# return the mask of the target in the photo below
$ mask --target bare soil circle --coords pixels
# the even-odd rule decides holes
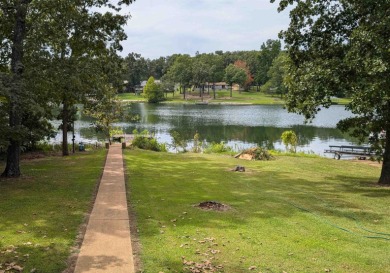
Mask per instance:
[[[227,205],[214,201],[205,201],[195,205],[195,206],[203,210],[207,210],[222,211],[226,211],[230,209],[231,209],[231,207]]]

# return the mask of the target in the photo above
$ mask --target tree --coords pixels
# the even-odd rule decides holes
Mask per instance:
[[[123,115],[123,111],[121,103],[116,99],[116,92],[114,88],[109,85],[105,85],[101,87],[101,92],[97,100],[90,101],[85,110],[85,113],[89,116],[95,119],[93,123],[97,131],[102,132],[106,138],[109,143],[111,143],[111,132],[114,130],[113,123],[120,120],[118,119]]]
[[[242,68],[236,66],[232,64],[230,64],[225,70],[225,80],[228,85],[230,85],[230,97],[232,97],[232,85],[235,84],[244,85],[246,80],[247,80],[247,76],[246,71]]]
[[[287,88],[285,82],[287,77],[288,61],[288,57],[285,52],[281,52],[277,58],[275,58],[267,74],[270,79],[262,86],[261,91],[265,93],[272,94],[277,94],[283,97],[287,92]]]
[[[281,136],[282,141],[286,148],[286,151],[289,151],[293,153],[296,153],[296,148],[298,143],[298,139],[297,136],[294,131],[290,130],[286,131],[284,131]]]
[[[177,55],[179,56],[175,56],[175,58],[174,62],[167,72],[169,76],[169,78],[176,82],[180,84],[180,88],[184,87],[183,88],[183,90],[184,100],[185,98],[185,91],[187,86],[189,86],[192,80],[192,60],[190,56],[188,55]]]
[[[164,100],[164,95],[163,91],[160,86],[160,85],[155,83],[155,81],[153,77],[150,77],[147,82],[145,87],[144,88],[144,95],[147,99],[149,103],[157,103]]]
[[[147,60],[148,72],[148,76],[152,76],[156,79],[161,79],[161,78],[164,74],[166,68],[167,62],[166,63],[166,58],[162,57],[157,58],[159,59],[149,60],[149,59]]]
[[[100,85],[106,84],[104,73],[105,68],[100,65],[94,66],[101,59],[110,59],[116,50],[121,50],[120,42],[126,38],[123,28],[128,19],[128,15],[122,15],[118,13],[120,9],[119,4],[114,5],[108,0],[86,0],[71,2],[65,0],[59,7],[54,4],[46,6],[47,12],[37,15],[38,22],[45,26],[46,35],[38,36],[45,47],[39,50],[46,53],[46,58],[50,60],[51,80],[54,86],[51,96],[53,102],[61,105],[62,135],[62,154],[65,156],[69,155],[68,146],[68,124],[71,117],[70,110],[74,104],[85,102],[92,97],[94,92],[100,89]],[[132,0],[126,0],[122,4],[130,4]],[[52,20],[53,13],[58,19]],[[101,8],[99,12],[92,9]],[[53,22],[45,25],[46,21]]]
[[[32,0],[19,0],[12,4],[3,2],[1,3],[0,18],[1,47],[0,51],[1,61],[3,68],[2,76],[2,80],[6,82],[7,87],[6,98],[4,105],[8,108],[7,115],[8,116],[9,132],[6,167],[1,176],[8,177],[16,177],[20,176],[20,151],[21,141],[26,132],[22,126],[23,104],[24,99],[27,99],[25,87],[23,83],[24,69],[24,56],[26,32],[26,20],[28,7]],[[10,63],[10,71],[5,67]]]
[[[165,93],[166,97],[168,92],[172,92],[173,97],[174,96],[175,88],[175,83],[170,79],[168,74],[166,74],[162,76],[160,80],[160,86],[161,90]]]
[[[141,81],[145,79],[149,76],[148,69],[148,64],[146,60],[139,54],[135,53],[131,53],[124,59],[125,71],[124,80],[128,81],[128,83],[127,88],[130,90],[135,91],[135,87],[140,84]]]
[[[274,59],[279,55],[281,48],[281,42],[278,40],[274,40],[270,39],[261,45],[261,51],[259,55],[258,56],[258,69],[254,79],[255,81],[258,85],[262,85],[266,83],[269,79],[268,75],[268,71],[271,66]]]
[[[333,0],[299,1],[281,0],[279,4],[279,12],[285,9],[291,4],[295,4],[290,13],[291,22],[289,28],[281,33],[281,37],[285,40],[291,60],[289,71],[287,106],[290,111],[304,114],[307,119],[311,119],[320,110],[319,106],[329,107],[331,103],[331,97],[339,93],[349,94],[351,101],[346,108],[352,112],[354,116],[341,121],[336,125],[343,131],[347,131],[364,142],[366,138],[377,151],[379,158],[383,160],[381,174],[378,183],[390,185],[390,138],[382,135],[390,133],[390,53],[388,44],[390,37],[390,32],[387,28],[390,24],[390,1],[383,1],[343,0],[337,1]]]
[[[246,75],[246,78],[244,83],[242,84],[245,90],[249,90],[250,87],[253,81],[253,78],[251,74],[248,66],[246,62],[241,60],[236,60],[234,64],[235,66],[241,68],[245,71]]]
[[[192,68],[193,82],[196,86],[200,87],[200,98],[201,96],[203,101],[204,85],[206,81],[210,76],[210,66],[205,62],[204,58],[201,57],[205,55],[198,55],[192,63]]]
[[[80,72],[74,64],[97,58],[101,55],[97,52],[106,52],[110,49],[120,49],[120,41],[126,38],[122,28],[129,16],[119,14],[121,4],[129,5],[133,0],[123,0],[115,4],[108,0],[92,0],[70,1],[65,0],[47,1],[17,0],[19,1],[0,1],[0,49],[1,93],[6,97],[0,108],[7,108],[8,135],[7,164],[2,176],[11,177],[20,176],[20,148],[21,142],[28,134],[28,129],[23,122],[23,116],[29,115],[30,111],[37,105],[46,109],[51,96],[41,96],[45,91],[52,90],[62,95],[83,90],[71,85],[64,88],[64,81],[69,79],[68,83],[83,82],[83,79],[79,77]],[[63,100],[64,125],[68,123],[66,119],[69,113],[70,106],[68,100]],[[45,67],[41,72],[45,76],[50,75],[55,77],[37,78],[38,70]],[[62,67],[66,72],[73,71],[73,74],[62,74]],[[38,90],[37,85],[43,86],[39,94],[34,92]],[[40,103],[37,98],[45,98]],[[106,10],[106,12],[99,12],[95,10]],[[115,12],[107,12],[111,9]],[[40,121],[39,117],[34,121]]]

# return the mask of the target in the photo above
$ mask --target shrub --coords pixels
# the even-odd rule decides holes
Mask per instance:
[[[149,136],[149,131],[145,130],[139,134],[137,130],[132,131],[135,135],[135,136],[132,142],[132,146],[135,147],[146,150],[150,150],[160,152],[166,152],[167,150],[165,143],[159,143],[155,137],[153,137]]]
[[[162,89],[160,85],[155,83],[155,81],[153,77],[150,77],[147,82],[145,87],[144,88],[144,95],[147,99],[149,103],[157,103],[164,100],[164,94]]]
[[[219,143],[212,142],[205,150],[205,153],[219,153],[232,152],[232,148],[228,146],[222,141]]]
[[[170,134],[172,138],[172,145],[175,150],[178,151],[178,148],[181,147],[184,153],[185,152],[186,152],[187,145],[187,141],[185,139],[180,133],[176,131],[172,131]]]
[[[286,148],[286,152],[287,151],[294,153],[296,152],[296,148],[298,143],[298,139],[297,136],[294,131],[290,130],[288,131],[284,131],[281,136],[282,141]]]
[[[192,151],[192,152],[196,153],[200,153],[202,150],[202,142],[200,140],[200,134],[198,133],[197,132],[194,136]]]

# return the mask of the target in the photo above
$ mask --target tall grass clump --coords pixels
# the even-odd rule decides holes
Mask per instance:
[[[226,143],[222,141],[219,143],[212,142],[210,145],[209,144],[206,148],[204,152],[207,153],[232,153],[233,151],[233,149],[225,144]]]

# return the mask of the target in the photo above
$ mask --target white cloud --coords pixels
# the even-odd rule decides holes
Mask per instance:
[[[261,44],[268,39],[276,39],[279,31],[286,28],[289,21],[287,13],[278,14],[276,4],[270,4],[268,0],[176,0],[167,0],[163,1],[153,0],[138,0],[125,10],[131,12],[132,18],[125,28],[128,38],[123,44],[124,50],[121,55],[126,55],[131,52],[136,52],[145,57],[152,58],[170,55],[176,53],[184,53],[193,55],[196,51],[205,52],[213,52],[217,50],[231,51],[238,50],[252,50],[259,49]]]

